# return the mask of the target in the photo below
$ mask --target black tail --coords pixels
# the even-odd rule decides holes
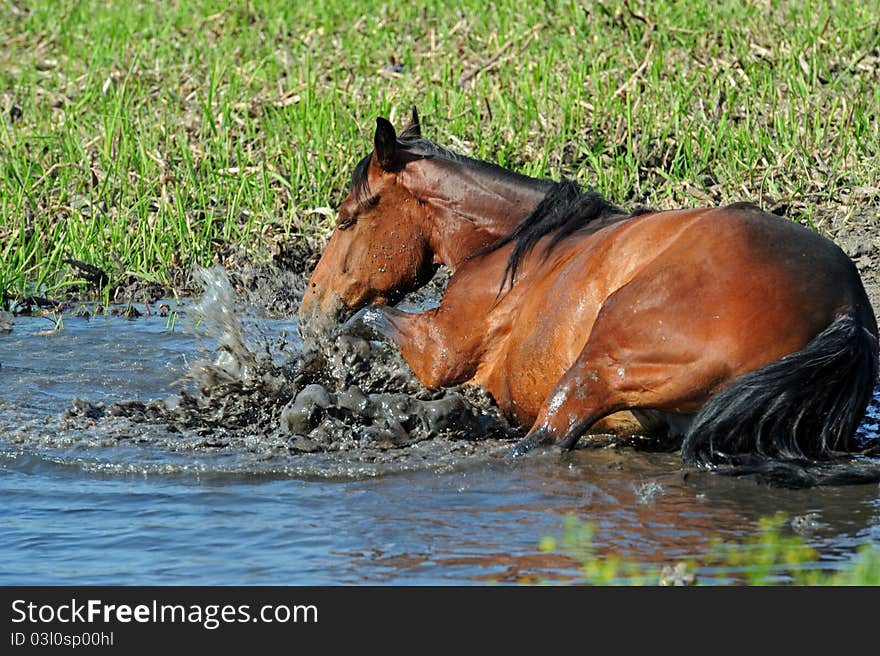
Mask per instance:
[[[802,462],[806,459],[827,459],[833,450],[847,450],[870,399],[878,373],[878,339],[852,315],[848,314],[839,317],[801,350],[740,377],[708,401],[696,416],[682,444],[682,460],[690,464],[737,463],[742,455],[752,462],[758,457]]]
[[[774,487],[797,488],[808,488],[820,486],[837,486],[867,484],[880,482],[880,459],[860,457],[855,458],[851,457],[841,458],[820,463],[804,461],[777,461],[757,458],[752,460],[746,457],[736,465],[719,467],[712,470],[713,474],[722,475],[751,480]]]

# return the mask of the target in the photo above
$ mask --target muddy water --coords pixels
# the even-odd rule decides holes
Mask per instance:
[[[639,562],[670,563],[689,558],[705,559],[711,537],[741,541],[754,532],[759,517],[784,512],[822,555],[822,567],[837,568],[864,542],[880,543],[880,491],[876,485],[789,490],[681,469],[676,454],[638,451],[628,448],[580,449],[570,454],[544,453],[512,461],[501,456],[511,442],[495,431],[497,418],[481,398],[399,392],[408,382],[385,380],[348,362],[349,385],[303,375],[289,364],[302,356],[294,321],[246,316],[238,330],[222,318],[230,300],[214,298],[205,318],[204,303],[168,302],[178,314],[173,327],[162,317],[66,317],[61,331],[45,318],[17,317],[0,338],[0,584],[295,584],[370,583],[429,584],[578,579],[577,563],[561,555],[541,553],[539,539],[559,532],[565,516],[572,515],[596,525],[595,547]],[[879,413],[876,399],[861,430],[864,439],[877,439]],[[708,567],[698,573],[702,582],[726,581]],[[364,398],[339,400],[355,384]],[[255,408],[242,401],[250,395],[264,406]],[[399,391],[378,390],[384,383]]]

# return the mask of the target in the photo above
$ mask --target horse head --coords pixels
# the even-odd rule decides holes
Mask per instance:
[[[436,267],[425,233],[426,212],[423,203],[401,179],[401,174],[413,159],[402,146],[393,126],[385,119],[377,118],[373,151],[359,162],[352,175],[350,191],[339,207],[335,229],[308,283],[300,310],[301,322],[308,323],[320,316],[331,322],[340,320],[353,311],[368,304],[395,303],[408,292],[426,283],[433,275]],[[420,137],[419,119],[414,111],[412,122],[400,134],[401,141]]]
[[[369,304],[392,304],[429,281],[440,263],[454,269],[469,257],[507,234],[546,194],[549,182],[526,177],[489,163],[464,157],[422,138],[418,115],[414,107],[409,124],[398,135],[389,120],[377,118],[372,152],[358,163],[353,172],[349,192],[339,208],[335,229],[307,285],[299,314],[301,326],[309,325],[321,330]]]

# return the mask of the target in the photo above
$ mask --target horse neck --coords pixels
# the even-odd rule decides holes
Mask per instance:
[[[444,264],[454,270],[472,255],[506,235],[540,202],[552,185],[551,181],[527,177],[494,165],[473,160],[454,161],[428,158],[414,178],[422,183],[424,190],[416,195],[430,209],[426,234],[436,262]]]

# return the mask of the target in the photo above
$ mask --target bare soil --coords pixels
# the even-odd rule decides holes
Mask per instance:
[[[880,314],[880,207],[867,207],[848,215],[842,213],[830,222],[825,233],[838,244],[855,263],[860,273],[865,288],[876,314]]]

